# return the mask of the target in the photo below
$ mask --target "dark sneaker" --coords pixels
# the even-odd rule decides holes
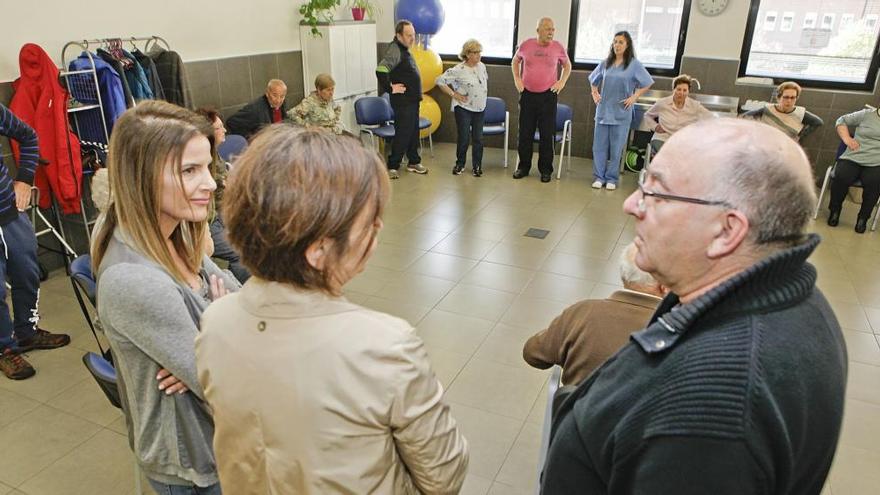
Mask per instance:
[[[36,333],[31,337],[27,339],[18,341],[18,346],[19,352],[27,352],[32,350],[45,349],[53,349],[65,346],[70,343],[70,337],[65,334],[55,334],[39,328],[37,328]]]
[[[473,176],[476,177],[481,177],[482,175],[482,170],[480,165],[477,165],[473,167]]]
[[[460,165],[456,164],[453,169],[452,172],[453,175],[461,175],[462,172],[464,168],[464,165]]]
[[[16,353],[10,348],[5,348],[0,355],[0,369],[7,378],[14,380],[20,380],[28,378],[35,374],[35,370],[26,360]]]

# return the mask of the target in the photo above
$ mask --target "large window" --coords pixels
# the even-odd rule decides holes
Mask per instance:
[[[514,52],[517,26],[518,0],[442,0],[445,13],[445,22],[439,33],[432,37],[430,46],[435,52],[448,59],[458,55],[464,42],[471,38],[477,39],[482,45],[484,62],[509,62]]]
[[[608,56],[614,33],[625,30],[631,34],[637,57],[654,75],[677,75],[682,57],[690,7],[690,0],[572,0],[572,12],[569,39],[569,53],[578,69],[591,69]]]
[[[873,90],[878,64],[877,52],[880,9],[880,0],[752,0],[741,57],[740,76],[769,77],[778,80],[796,80],[805,86]],[[777,12],[784,12],[779,29],[769,29],[769,18],[777,18]],[[798,23],[792,20],[801,16],[804,22]]]

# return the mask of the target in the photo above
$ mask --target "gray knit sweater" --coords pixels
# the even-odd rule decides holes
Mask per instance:
[[[218,482],[212,444],[213,422],[197,378],[194,350],[194,339],[198,332],[201,315],[210,302],[206,297],[177,282],[160,266],[144,257],[124,242],[124,236],[117,227],[98,272],[98,313],[113,352],[130,444],[144,473],[149,478],[163,483],[209,486]],[[169,395],[159,390],[156,376],[160,368],[167,369],[190,389],[189,393]],[[240,286],[236,280],[225,273],[206,257],[203,262],[201,276],[207,288],[207,277],[213,274],[222,277],[227,288],[237,290]]]

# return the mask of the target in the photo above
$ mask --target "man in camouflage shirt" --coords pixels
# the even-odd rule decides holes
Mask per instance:
[[[335,82],[329,74],[321,73],[315,79],[316,90],[302,100],[302,102],[287,113],[287,117],[297,124],[303,126],[325,128],[337,134],[342,134],[345,129],[340,119],[341,113],[341,107],[333,101]]]

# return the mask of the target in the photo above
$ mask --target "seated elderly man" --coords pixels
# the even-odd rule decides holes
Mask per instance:
[[[563,368],[562,382],[567,385],[575,385],[581,382],[628,341],[630,334],[645,327],[665,292],[664,288],[649,274],[639,269],[635,264],[634,258],[636,251],[634,244],[629,244],[620,259],[620,276],[625,289],[614,292],[608,299],[581,301],[568,308],[551,323],[549,327],[528,339],[523,350],[523,359],[532,366],[543,370],[557,364]]]
[[[335,82],[330,74],[320,73],[315,80],[315,90],[301,101],[299,105],[288,111],[287,117],[298,125],[306,127],[318,127],[327,129],[337,134],[342,134],[345,130],[341,120],[341,107],[333,101],[335,88]]]
[[[264,126],[282,121],[288,110],[286,103],[287,87],[285,83],[278,79],[273,79],[268,82],[265,94],[254,100],[243,107],[226,121],[226,128],[229,134],[237,134],[249,139]]]
[[[628,344],[583,382],[561,406],[554,427],[542,481],[543,493],[638,494],[820,494],[837,447],[842,419],[847,370],[845,343],[835,315],[816,284],[817,269],[806,261],[821,240],[807,231],[816,199],[810,165],[801,147],[782,132],[764,124],[738,119],[711,119],[688,126],[670,138],[640,178],[639,187],[624,203],[624,210],[635,218],[636,264],[670,289],[645,330],[635,333]]]

